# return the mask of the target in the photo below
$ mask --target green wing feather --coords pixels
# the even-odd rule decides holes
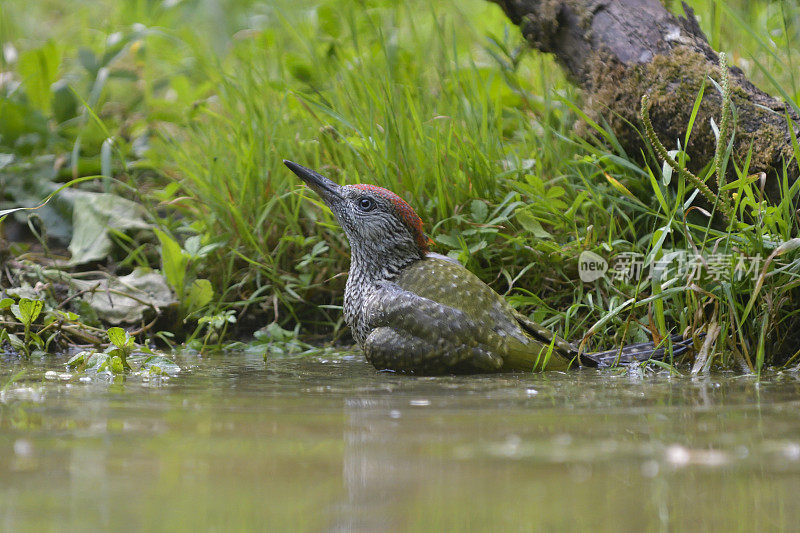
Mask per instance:
[[[460,264],[434,257],[426,258],[406,267],[395,282],[400,288],[444,305],[460,310],[478,324],[492,324],[491,328],[485,328],[480,342],[504,359],[503,368],[516,370],[551,369],[567,369],[575,357],[572,347],[565,341],[556,337],[552,333],[518,313],[498,294]]]

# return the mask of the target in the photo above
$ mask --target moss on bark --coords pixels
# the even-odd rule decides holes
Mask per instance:
[[[720,121],[722,99],[720,93],[707,78],[720,79],[717,54],[710,48],[689,7],[684,5],[687,18],[674,17],[658,0],[495,0],[520,27],[527,40],[540,50],[554,54],[574,81],[585,89],[585,109],[591,118],[598,121],[603,117],[629,156],[636,156],[644,147],[638,115],[642,94],[648,94],[652,103],[650,114],[657,135],[668,148],[677,147],[678,140],[683,141],[696,97],[705,81],[706,89],[687,149],[690,169],[697,171],[713,160],[716,141],[710,120]],[[800,119],[786,104],[753,86],[740,69],[732,67],[729,73],[737,119],[733,158],[741,166],[751,152],[750,173],[765,172],[768,177],[765,191],[773,198],[777,198],[784,165],[788,162],[790,182],[798,178],[798,165],[794,160],[786,114],[798,125]]]

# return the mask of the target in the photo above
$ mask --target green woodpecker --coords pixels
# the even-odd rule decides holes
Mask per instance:
[[[599,366],[664,357],[664,349],[645,343],[592,354],[579,354],[574,346],[515,310],[497,293],[459,263],[428,250],[429,240],[424,233],[421,219],[405,201],[388,189],[366,184],[340,186],[316,172],[285,159],[284,164],[322,198],[346,233],[351,249],[351,263],[344,296],[344,318],[367,358],[377,369],[419,374],[474,373],[566,369],[576,365]],[[690,343],[675,336],[673,354],[683,352]]]

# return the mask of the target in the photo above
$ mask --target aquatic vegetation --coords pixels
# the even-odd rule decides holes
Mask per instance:
[[[153,350],[147,346],[137,344],[132,336],[119,327],[112,327],[107,330],[107,335],[110,342],[105,350],[101,351],[94,349],[80,351],[67,361],[67,367],[80,372],[95,373],[109,372],[115,375],[120,375],[129,372],[148,375],[175,374],[180,372],[180,367],[167,355]]]

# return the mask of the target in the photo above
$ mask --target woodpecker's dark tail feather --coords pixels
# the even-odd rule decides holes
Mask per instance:
[[[586,366],[602,368],[623,364],[653,360],[663,361],[667,354],[666,342],[657,347],[651,342],[645,342],[605,351],[585,354],[581,354],[581,363]],[[673,357],[683,354],[692,348],[693,338],[684,339],[680,334],[671,335]]]

